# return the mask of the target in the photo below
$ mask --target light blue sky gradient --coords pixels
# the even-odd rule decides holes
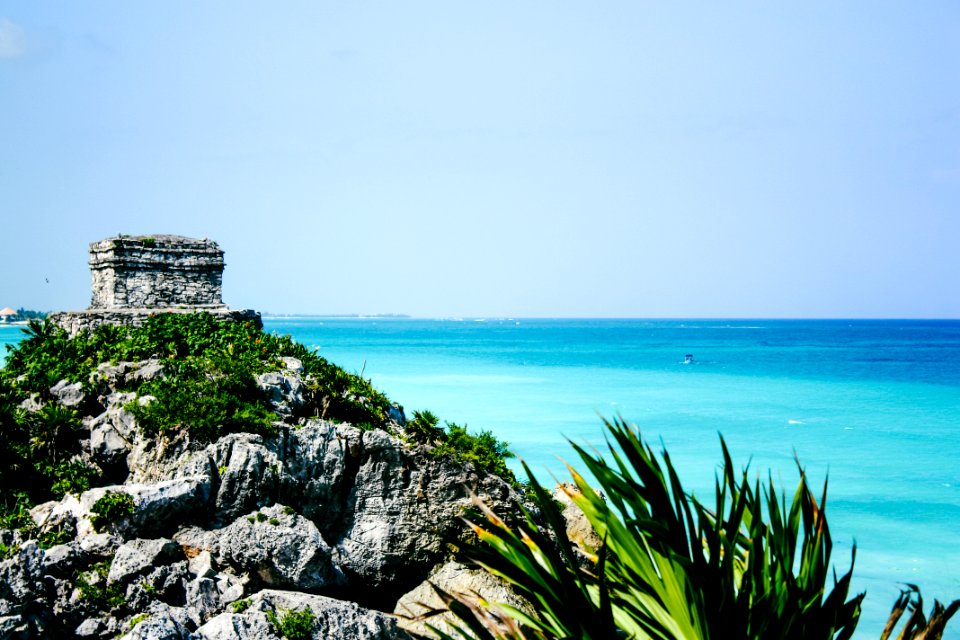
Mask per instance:
[[[225,301],[232,306],[301,313],[391,312],[430,316],[960,317],[960,4],[954,2],[598,3],[525,0],[512,2],[38,2],[0,3],[0,206],[4,262],[0,306],[85,309],[89,301],[88,243],[120,233],[172,233],[216,239],[226,252]]]

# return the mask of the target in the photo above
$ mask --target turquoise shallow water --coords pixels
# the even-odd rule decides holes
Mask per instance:
[[[765,476],[769,469],[780,487],[795,488],[794,450],[817,486],[829,475],[829,512],[838,566],[846,568],[853,540],[858,545],[854,587],[868,592],[857,638],[878,637],[901,582],[919,583],[928,601],[960,597],[960,327],[960,321],[736,321],[546,320],[512,319],[464,320],[265,318],[266,329],[295,337],[346,369],[361,372],[408,410],[429,408],[444,419],[494,431],[545,480],[566,477],[561,457],[573,461],[566,440],[602,446],[601,417],[619,414],[639,426],[648,440],[668,446],[687,488],[699,494],[710,493],[720,450],[717,433],[724,434],[735,461]],[[0,343],[19,340],[18,330],[0,326]],[[946,636],[960,639],[960,619]],[[683,364],[685,354],[694,354],[692,363]]]

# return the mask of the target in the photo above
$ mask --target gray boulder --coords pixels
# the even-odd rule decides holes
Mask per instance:
[[[102,467],[121,467],[125,470],[127,457],[139,435],[133,414],[124,408],[125,401],[131,400],[134,394],[111,394],[108,398],[108,409],[88,423],[90,433],[90,452],[92,460]]]
[[[0,639],[5,640],[27,640],[33,636],[29,623],[21,615],[13,615],[11,616],[0,616]]]
[[[336,540],[341,536],[343,523],[347,516],[349,495],[353,486],[363,447],[363,431],[348,425],[336,425],[324,421],[316,420],[307,422],[298,428],[288,429],[279,453],[283,460],[283,468],[279,500],[296,507],[299,512],[316,523],[327,540]]]
[[[127,633],[121,636],[122,640],[186,640],[191,638],[189,617],[183,608],[171,607],[162,603],[155,603],[147,609],[147,617],[137,621]]]
[[[78,499],[68,494],[53,510],[54,515],[64,511],[73,516],[77,524],[77,534],[82,543],[82,539],[99,533],[92,524],[92,508],[97,501],[109,493],[128,493],[135,503],[135,511],[132,515],[106,524],[110,531],[126,539],[137,537],[141,533],[163,533],[171,530],[205,508],[209,500],[211,488],[209,478],[202,476],[193,476],[149,484],[132,484],[101,487],[86,491]]]
[[[77,538],[76,542],[82,552],[88,555],[102,558],[106,558],[113,555],[120,545],[122,541],[119,537],[106,533],[95,533],[90,535],[86,535]]]
[[[497,512],[505,513],[510,509],[515,493],[506,482],[494,476],[479,473],[472,465],[434,456],[422,449],[414,450],[382,431],[363,432],[361,457],[348,500],[347,515],[337,547],[337,561],[352,582],[386,590],[397,597],[420,582],[430,568],[447,554],[446,544],[466,531],[461,518],[465,509],[472,503],[471,490]]]
[[[27,606],[37,601],[45,600],[45,589],[43,581],[44,571],[44,554],[35,540],[29,540],[16,545],[14,553],[0,563],[0,617],[17,616],[24,612]]]
[[[517,594],[508,583],[482,569],[472,568],[457,562],[449,562],[434,570],[428,578],[414,589],[400,598],[393,612],[399,619],[399,626],[411,633],[432,637],[432,632],[425,627],[427,623],[453,635],[453,630],[449,623],[463,624],[449,612],[432,616],[425,620],[420,617],[431,611],[439,611],[448,609],[431,584],[454,596],[475,601],[478,597],[490,603],[505,604],[533,615],[533,609],[529,602]]]
[[[157,566],[173,563],[184,558],[182,550],[173,540],[161,538],[159,539],[136,539],[127,541],[118,548],[113,560],[107,577],[108,583],[120,582],[124,583],[129,582]]]
[[[163,376],[162,362],[156,358],[143,361],[135,362],[101,363],[90,376],[89,381],[93,386],[105,395],[123,388],[135,387],[144,382]]]
[[[63,379],[50,388],[51,395],[64,407],[77,407],[84,401],[85,397],[82,391],[82,383],[71,383],[67,380]]]
[[[230,566],[237,572],[249,572],[265,585],[310,590],[342,584],[344,580],[342,574],[332,561],[330,547],[324,540],[316,526],[309,520],[286,509],[281,505],[275,505],[240,518],[225,528],[209,532],[187,529],[177,533],[176,538],[184,547],[209,551],[218,564]]]
[[[35,413],[43,409],[43,403],[40,399],[38,393],[32,393],[17,406],[29,413]]]
[[[295,358],[283,358],[285,369],[260,374],[257,379],[258,386],[264,393],[270,402],[274,411],[282,415],[291,415],[305,404],[304,392],[306,388],[300,374],[304,371],[301,362]]]
[[[336,639],[365,640],[411,640],[410,636],[398,627],[395,618],[381,612],[365,609],[355,604],[322,596],[274,590],[264,590],[249,598],[249,605],[242,613],[224,613],[212,619],[196,631],[195,636],[199,640],[246,640],[281,637],[267,617],[267,612],[272,612],[280,618],[289,612],[310,609],[314,615],[313,638],[325,640]]]
[[[130,473],[127,483],[148,483],[190,477],[205,477],[213,494],[211,508],[204,514],[207,520],[219,525],[225,524],[254,509],[276,502],[282,467],[282,462],[275,450],[276,440],[252,433],[237,433],[226,436],[200,450],[189,450],[189,444],[185,442],[163,448],[146,439],[139,440],[127,460]]]
[[[67,576],[71,575],[75,568],[83,564],[87,557],[87,554],[83,553],[76,542],[72,541],[65,544],[57,545],[46,550],[43,559],[44,573],[57,576]]]
[[[110,628],[105,621],[98,618],[87,618],[76,627],[74,631],[74,637],[81,638],[100,638],[106,636],[110,633]]]
[[[579,487],[572,483],[562,483],[555,488],[552,494],[553,499],[563,505],[562,515],[566,524],[566,534],[567,538],[582,548],[596,550],[602,545],[602,540],[598,535],[583,512],[572,499],[581,493]]]

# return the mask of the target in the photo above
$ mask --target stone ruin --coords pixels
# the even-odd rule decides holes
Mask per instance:
[[[223,251],[210,239],[196,239],[173,235],[135,236],[120,235],[90,244],[90,264],[92,283],[91,305],[86,311],[52,313],[50,318],[73,335],[84,329],[92,329],[103,323],[117,323],[139,325],[149,316],[158,313],[177,313],[208,312],[223,319],[252,322],[262,328],[260,314],[253,310],[231,310],[222,302]]]
[[[92,292],[91,309],[134,308],[161,308],[182,306],[216,308],[224,308],[222,297],[223,251],[211,240],[166,235],[146,237],[120,237],[103,240],[90,245],[90,264],[92,280]]]

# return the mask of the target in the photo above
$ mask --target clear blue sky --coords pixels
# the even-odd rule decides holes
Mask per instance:
[[[89,303],[88,243],[114,234],[171,233],[216,239],[226,252],[225,302],[272,312],[357,313],[391,312],[430,316],[960,317],[960,2],[783,2],[721,3],[509,1],[469,2],[0,2],[0,202],[3,260],[0,306],[81,309]]]

